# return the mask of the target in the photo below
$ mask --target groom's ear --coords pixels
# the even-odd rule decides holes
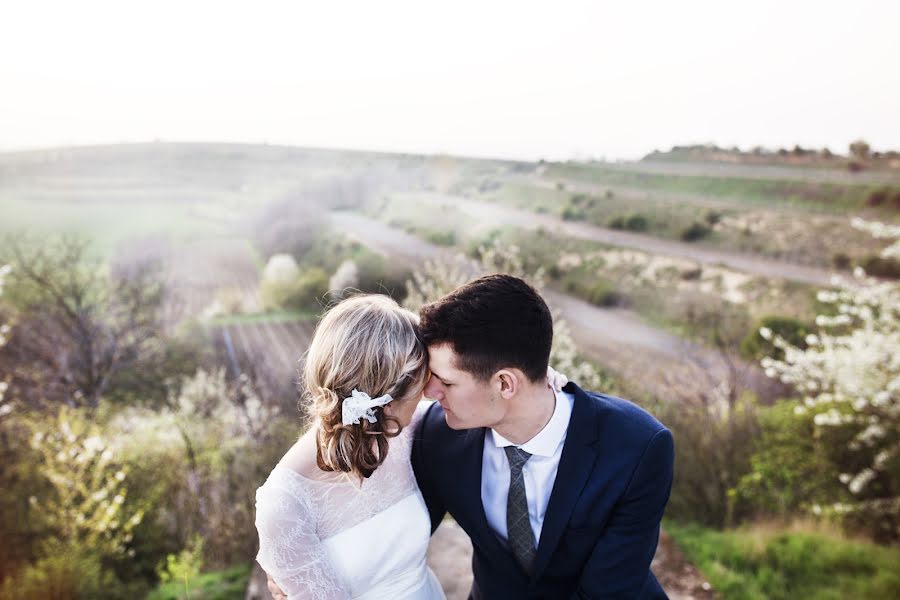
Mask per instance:
[[[519,377],[513,370],[503,369],[494,374],[499,386],[499,392],[501,396],[508,399],[514,396],[518,392],[518,388],[521,383]]]

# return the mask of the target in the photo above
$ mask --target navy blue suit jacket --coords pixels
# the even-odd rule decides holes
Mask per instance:
[[[448,511],[472,539],[474,584],[470,597],[476,600],[583,598],[667,598],[649,568],[658,543],[659,527],[672,484],[674,451],[671,433],[648,413],[626,400],[606,395],[586,392],[570,382],[563,390],[574,395],[574,405],[561,458],[544,521],[531,576],[522,571],[507,548],[488,525],[481,498],[482,455],[487,429],[453,430],[447,426],[442,408],[436,403],[429,408],[414,439],[412,458],[417,480],[430,512],[433,532]]]

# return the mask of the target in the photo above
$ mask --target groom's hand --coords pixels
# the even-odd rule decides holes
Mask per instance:
[[[267,574],[267,587],[272,596],[274,600],[287,600],[287,596],[278,586],[274,581],[271,576]]]

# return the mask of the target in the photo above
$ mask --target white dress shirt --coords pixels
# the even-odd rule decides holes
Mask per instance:
[[[554,411],[549,421],[539,433],[519,447],[533,456],[522,467],[530,522],[537,543],[539,541],[544,519],[556,476],[574,401],[573,395],[560,391],[555,393],[556,399]],[[504,447],[514,445],[493,429],[486,433],[483,455],[482,470],[481,497],[489,526],[504,542],[508,541],[506,515],[510,478],[510,468]]]

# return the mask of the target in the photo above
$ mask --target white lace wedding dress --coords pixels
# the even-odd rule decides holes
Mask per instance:
[[[291,599],[337,600],[342,599],[379,600],[443,600],[445,596],[436,578],[425,562],[430,535],[430,519],[410,463],[412,439],[416,426],[429,403],[421,402],[411,424],[389,442],[389,452],[384,462],[361,486],[343,474],[325,473],[316,468],[313,472],[301,474],[282,464],[277,465],[256,494],[256,525],[261,540],[257,561]]]

